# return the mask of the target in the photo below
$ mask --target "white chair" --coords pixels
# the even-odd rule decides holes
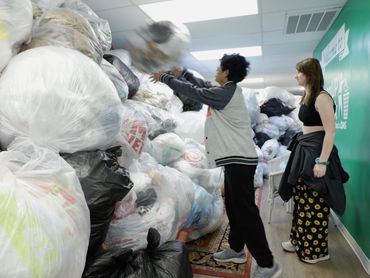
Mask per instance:
[[[272,215],[272,211],[274,206],[274,199],[279,196],[278,192],[278,188],[288,160],[290,155],[290,152],[275,158],[269,161],[268,160],[269,177],[268,175],[269,192],[268,199],[269,207],[268,222],[270,225]],[[287,212],[291,212],[292,208],[291,209],[292,205],[291,200],[286,203],[286,208]]]

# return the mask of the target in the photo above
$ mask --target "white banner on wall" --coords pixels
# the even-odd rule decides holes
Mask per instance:
[[[348,82],[345,72],[339,71],[333,79],[329,80],[329,85],[328,90],[331,94],[336,104],[336,112],[335,116],[336,120],[336,129],[347,129],[347,123],[349,111],[349,107],[350,93],[349,89]],[[333,59],[338,56],[340,62],[345,57],[350,53],[348,45],[349,29],[345,30],[345,24],[343,24],[336,34],[328,44],[323,50],[321,54],[321,65],[325,71],[326,66],[328,66]]]
[[[323,49],[321,57],[321,64],[324,69],[337,55],[339,56],[339,60],[341,60],[346,57],[349,53],[348,42],[349,33],[349,29],[345,30],[345,24],[343,24],[336,34],[326,47]]]

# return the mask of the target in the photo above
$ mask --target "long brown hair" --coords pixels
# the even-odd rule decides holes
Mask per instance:
[[[296,70],[302,73],[306,76],[307,80],[306,90],[303,95],[301,100],[301,104],[303,103],[309,106],[313,102],[323,89],[324,83],[323,73],[321,68],[320,63],[317,59],[313,58],[306,58],[296,64]]]

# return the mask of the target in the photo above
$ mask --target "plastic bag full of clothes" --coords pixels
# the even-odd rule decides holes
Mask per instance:
[[[136,250],[145,248],[147,231],[151,227],[157,229],[161,235],[161,244],[169,240],[175,239],[178,232],[183,223],[186,221],[192,205],[194,197],[194,189],[190,178],[172,168],[159,165],[148,153],[143,153],[129,168],[131,180],[134,182],[134,187],[124,199],[117,204],[108,232],[105,243],[110,248],[116,247],[129,248]]]
[[[124,168],[120,167],[117,161],[117,157],[120,151],[120,147],[116,147],[105,151],[79,152],[72,154],[66,154],[62,156],[75,170],[81,184],[90,213],[91,229],[88,253],[87,257],[88,261],[93,256],[105,239],[112,216],[117,202],[123,199],[133,186],[128,173]]]
[[[32,5],[30,0],[2,0],[0,3],[0,66],[0,73],[7,64],[12,56],[18,52],[20,47],[24,42],[28,40],[31,34],[31,30],[33,21],[32,14]]]
[[[93,150],[109,147],[119,131],[119,111],[121,103],[113,84],[99,66],[91,60],[77,51],[61,47],[45,46],[22,52],[13,58],[0,78],[0,141],[4,148],[16,137],[30,137],[37,145],[48,147],[58,152],[71,153],[83,150]]]
[[[140,112],[127,105],[122,105],[121,113],[120,117],[121,121],[120,131],[116,139],[113,143],[113,146],[121,146],[122,151],[120,156],[118,157],[118,161],[121,166],[128,168],[130,165],[133,159],[139,157],[142,151],[143,151],[144,145],[147,140],[148,127],[144,117]]]
[[[132,98],[136,93],[138,90],[140,85],[140,81],[138,77],[136,75],[130,68],[122,59],[121,61],[122,57],[121,52],[117,51],[111,51],[111,52],[104,54],[104,59],[105,59],[115,67],[118,71],[127,84],[128,86],[128,92],[129,90],[128,98]]]
[[[61,46],[77,50],[89,57],[99,64],[102,60],[103,52],[99,41],[93,29],[87,20],[77,12],[69,9],[61,8],[54,9],[45,11],[40,17],[36,19],[32,29],[32,40],[24,46],[23,50],[49,45],[56,46]]]
[[[103,51],[107,51],[111,48],[112,40],[112,35],[108,20],[99,17],[87,4],[80,0],[66,0],[61,7],[71,9],[77,12],[81,15],[86,19],[87,19],[90,25],[93,29],[97,37],[101,47]]]
[[[211,194],[207,192],[204,188],[198,185],[193,183],[195,193],[191,211],[188,215],[187,221],[183,224],[182,229],[190,229],[191,231],[188,237],[189,241],[197,239],[204,235],[212,232],[219,228],[223,221],[224,206],[224,202],[222,198],[220,190],[215,191]]]
[[[107,75],[114,85],[120,98],[122,103],[125,103],[127,99],[129,94],[129,90],[128,85],[122,76],[116,68],[110,63],[106,60],[102,58],[101,67],[103,70]]]
[[[147,245],[146,249],[134,252],[130,249],[126,248],[113,248],[99,255],[94,262],[85,272],[83,277],[108,277],[123,278],[127,277],[134,278],[189,278],[193,277],[191,266],[188,259],[188,252],[183,242],[178,240],[169,241],[160,246],[161,239],[160,234],[155,228],[149,228],[147,236]]]
[[[127,37],[125,42],[127,49],[130,53],[133,65],[140,71],[148,73],[171,69],[183,57],[190,47],[190,33],[187,27],[181,23],[176,23],[169,21],[159,21],[147,25],[137,31],[129,37]]]
[[[17,139],[10,145],[8,151],[0,152],[0,260],[2,264],[0,271],[0,277],[5,278],[30,277],[34,278],[45,277],[81,277],[85,262],[89,239],[90,224],[89,211],[78,179],[73,168],[58,155],[47,149],[38,147],[21,139]]]

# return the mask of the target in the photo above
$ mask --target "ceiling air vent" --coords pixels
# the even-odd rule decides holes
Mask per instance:
[[[336,14],[337,14],[338,10],[331,10],[331,11],[311,13],[308,13],[300,15],[296,15],[288,16],[286,34],[291,34],[309,32],[323,31],[327,29],[330,25]]]

